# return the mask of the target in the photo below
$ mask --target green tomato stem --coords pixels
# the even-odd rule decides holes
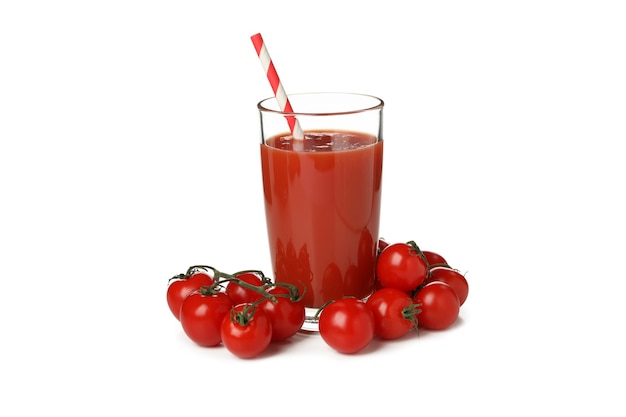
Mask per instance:
[[[421,311],[421,303],[415,303],[403,308],[402,312],[402,316],[407,320],[409,320],[417,332],[418,326],[418,316]]]
[[[406,244],[409,245],[414,252],[415,250],[415,254],[423,259],[426,264],[427,265],[428,265],[428,261],[427,261],[426,257],[415,241],[410,241]]]
[[[231,309],[230,316],[230,320],[235,323],[241,326],[247,326],[252,319],[256,310],[257,304],[255,301],[255,303],[251,303],[244,305],[241,311],[236,311],[234,307]]]

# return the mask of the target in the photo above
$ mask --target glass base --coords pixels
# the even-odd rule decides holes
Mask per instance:
[[[316,317],[318,310],[317,308],[313,308],[305,307],[305,320],[301,328],[301,332],[319,332],[318,321],[318,317]]]

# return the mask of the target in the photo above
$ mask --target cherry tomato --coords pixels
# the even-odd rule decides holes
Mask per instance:
[[[201,272],[195,272],[190,275],[186,274],[179,275],[171,279],[167,289],[167,302],[171,312],[180,321],[180,310],[183,300],[193,291],[198,289],[203,286],[211,286],[214,281],[208,274]]]
[[[275,296],[277,302],[274,302],[269,299],[263,301],[258,305],[268,316],[271,322],[272,328],[272,341],[278,341],[287,339],[297,333],[301,328],[305,320],[306,313],[303,301],[299,299],[297,294],[292,295],[290,290],[283,286],[277,286],[269,289],[268,293]]]
[[[417,315],[420,311],[418,306],[414,304],[412,298],[406,293],[400,290],[393,288],[382,288],[371,295],[366,302],[366,306],[371,310],[374,316],[375,326],[375,334],[382,339],[396,339],[403,336],[416,326],[417,322]]]
[[[459,300],[459,304],[463,305],[467,298],[469,290],[468,282],[464,276],[458,271],[450,268],[441,267],[437,267],[430,270],[429,276],[426,278],[425,282],[441,281],[449,285],[455,292]]]
[[[426,329],[435,330],[442,330],[447,328],[455,322],[458,316],[460,308],[459,300],[455,292],[449,285],[438,281],[425,284],[414,296],[414,302],[420,305],[421,312],[417,315],[418,322],[418,326]]]
[[[422,252],[426,259],[429,265],[430,266],[435,265],[439,266],[448,265],[446,260],[445,260],[443,256],[442,256],[437,253],[430,251],[422,251]]]
[[[254,302],[262,298],[262,294],[251,289],[246,288],[235,281],[232,281],[227,284],[225,292],[233,301],[234,306],[235,305]],[[244,272],[236,275],[236,277],[246,283],[258,287],[262,286],[264,283],[260,276],[253,272]]]
[[[358,352],[365,348],[373,339],[375,323],[373,314],[363,301],[355,298],[343,298],[330,303],[321,310],[318,323],[320,336],[331,347],[341,353],[350,354]]]
[[[378,257],[376,264],[376,273],[378,280],[383,287],[392,287],[407,292],[414,290],[421,284],[426,277],[428,270],[427,262],[415,244],[411,243],[395,243],[390,245],[383,250]]]
[[[230,352],[241,358],[252,358],[257,356],[265,350],[271,342],[272,332],[271,321],[263,309],[256,307],[252,304],[246,303],[234,306],[230,314],[226,315],[223,320],[221,326],[221,336],[223,343]]]
[[[190,339],[201,346],[213,346],[217,345],[221,342],[220,327],[225,316],[227,316],[233,305],[231,299],[224,292],[209,292],[207,287],[201,287],[201,289],[194,291],[185,298],[181,306],[180,315],[180,320],[183,330]]]

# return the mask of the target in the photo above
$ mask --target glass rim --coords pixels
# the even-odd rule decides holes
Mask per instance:
[[[266,103],[272,101],[277,102],[277,98],[274,96],[265,98],[258,102],[257,107],[259,111],[267,113],[272,113],[280,115],[293,116],[323,116],[356,114],[381,109],[384,107],[384,101],[380,98],[376,96],[362,93],[340,92],[308,92],[306,93],[300,93],[288,94],[287,97],[290,98],[308,96],[333,96],[356,97],[364,98],[373,100],[373,104],[368,106],[354,106],[357,108],[335,111],[296,111],[294,110],[290,112],[281,110],[273,109],[266,106]]]

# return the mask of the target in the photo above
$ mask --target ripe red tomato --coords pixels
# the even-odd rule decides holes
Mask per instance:
[[[382,339],[395,339],[403,336],[413,329],[417,323],[417,315],[419,311],[419,307],[413,303],[412,298],[406,293],[400,290],[393,288],[382,288],[371,295],[366,302],[366,306],[371,310],[374,316],[375,328],[375,334]]]
[[[413,303],[413,299],[406,293],[395,288],[382,288],[371,295],[365,304],[374,315],[374,334],[382,339],[396,339],[403,336],[413,329],[417,323],[417,315],[419,308]]]
[[[225,316],[227,316],[233,305],[231,299],[223,292],[207,292],[204,286],[199,290],[194,291],[183,300],[180,311],[180,320],[183,330],[190,339],[201,346],[215,346],[221,342],[220,327]]]
[[[442,330],[447,328],[455,322],[459,314],[460,306],[458,297],[452,288],[448,285],[442,282],[435,281],[425,285],[414,295],[414,302],[420,305],[421,312],[417,315],[418,322],[418,326],[426,329],[435,330]]]
[[[190,275],[184,274],[179,275],[171,279],[167,289],[167,302],[171,312],[180,321],[180,310],[183,300],[193,291],[198,289],[203,286],[211,286],[214,281],[208,274],[201,272],[195,272]]]
[[[261,302],[259,306],[268,316],[271,322],[272,328],[272,341],[278,341],[287,339],[297,333],[301,328],[305,320],[306,313],[304,304],[302,300],[292,299],[290,290],[283,286],[277,286],[269,289],[268,293],[275,296],[276,302],[267,299]]]
[[[373,339],[375,323],[373,314],[363,301],[355,298],[344,298],[335,301],[325,306],[321,311],[318,322],[319,332],[323,340],[331,347],[341,353],[350,354],[358,352],[365,348]]]
[[[443,256],[442,256],[437,253],[430,251],[422,251],[423,255],[425,256],[429,266],[436,265],[440,266],[447,265],[448,265],[446,260],[445,260]]]
[[[468,282],[464,276],[458,271],[450,268],[438,267],[430,270],[429,276],[426,278],[425,282],[441,281],[449,285],[456,293],[459,300],[459,304],[463,305],[467,298],[469,290]]]
[[[232,281],[227,284],[225,292],[233,301],[234,306],[235,305],[247,303],[251,303],[262,298],[262,294],[251,289],[246,288],[235,281]],[[264,283],[260,276],[253,272],[244,272],[236,275],[236,277],[245,283],[258,287],[262,286]]]
[[[255,357],[264,351],[270,345],[272,334],[271,321],[263,309],[258,308],[251,304],[240,304],[233,307],[230,314],[225,316],[221,325],[221,336],[223,343],[228,350],[236,356],[246,359]]]
[[[376,264],[376,275],[380,284],[384,287],[392,287],[407,292],[414,290],[421,284],[426,277],[428,272],[428,266],[426,260],[417,246],[410,243],[395,243],[388,246],[382,251],[378,257]]]

